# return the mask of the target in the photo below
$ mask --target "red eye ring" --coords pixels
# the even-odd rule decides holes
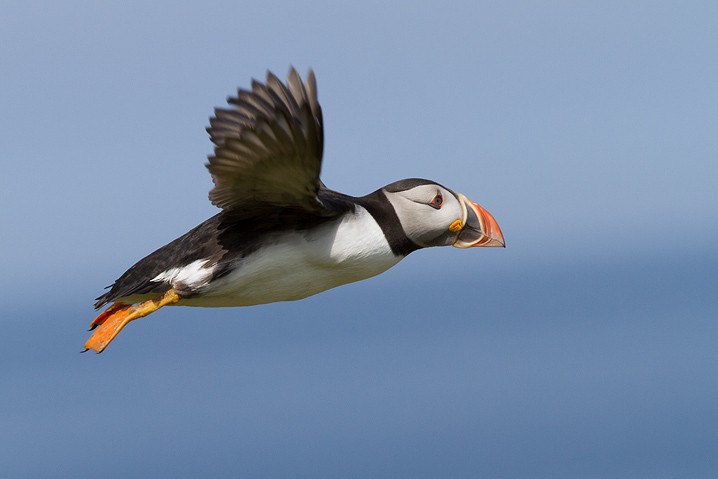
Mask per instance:
[[[442,206],[443,202],[443,197],[441,193],[437,193],[437,194],[433,199],[430,204],[432,206],[438,209]]]

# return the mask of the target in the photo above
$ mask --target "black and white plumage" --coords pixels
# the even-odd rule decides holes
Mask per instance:
[[[306,82],[291,68],[286,85],[270,72],[265,83],[253,80],[251,90],[239,90],[236,97],[227,99],[231,108],[217,108],[207,131],[216,147],[207,165],[215,185],[208,198],[223,211],[139,261],[115,281],[108,292],[97,298],[96,309],[114,303],[93,321],[92,328],[99,327],[85,346],[100,353],[126,324],[163,306],[172,304],[192,306],[241,306],[300,299],[343,284],[365,279],[387,270],[416,249],[434,246],[504,246],[503,236],[494,218],[485,210],[456,192],[426,179],[408,179],[395,182],[363,197],[352,197],[327,189],[320,179],[323,144],[323,123],[314,74],[310,70]]]

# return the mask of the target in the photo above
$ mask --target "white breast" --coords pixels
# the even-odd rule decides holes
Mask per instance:
[[[395,265],[401,258],[394,255],[380,227],[369,213],[362,207],[357,207],[356,212],[345,216],[339,221],[331,222],[307,232],[287,233],[266,239],[266,245],[240,262],[236,270],[210,284],[203,296],[182,300],[181,304],[191,306],[240,306],[301,299],[340,285],[372,277]]]

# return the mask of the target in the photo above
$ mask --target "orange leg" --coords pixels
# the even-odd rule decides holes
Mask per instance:
[[[97,317],[91,324],[91,330],[97,328],[85,344],[85,350],[92,349],[100,354],[128,323],[138,318],[146,316],[166,305],[177,303],[180,299],[179,295],[173,289],[169,289],[159,300],[150,300],[134,305],[129,305],[121,303],[115,303]]]

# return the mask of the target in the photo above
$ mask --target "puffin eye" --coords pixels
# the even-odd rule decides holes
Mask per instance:
[[[443,203],[443,197],[441,193],[437,193],[437,194],[433,199],[430,204],[430,206],[434,207],[436,209],[442,208],[441,207]]]

